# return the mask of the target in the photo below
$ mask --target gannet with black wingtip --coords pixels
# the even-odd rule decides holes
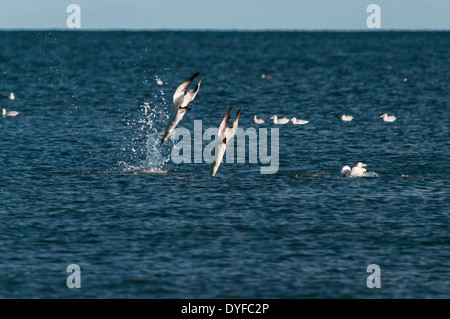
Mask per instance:
[[[384,114],[380,116],[381,119],[382,117],[384,121],[387,122],[393,122],[397,119],[396,118],[395,116],[388,116],[385,112]]]
[[[351,168],[348,166],[344,166],[341,171],[342,177],[350,177],[351,175]]]
[[[366,169],[364,167],[368,165],[361,163],[363,162],[358,162],[355,167],[352,168],[350,177],[361,177],[365,175]]]
[[[8,113],[4,107],[2,110],[2,115],[5,119],[6,116],[10,116],[13,117],[18,115],[19,114],[21,113],[17,111],[8,111]]]
[[[292,121],[293,124],[300,125],[298,124],[303,125],[309,123],[309,121],[305,120],[298,120],[294,117],[289,120]]]
[[[262,124],[266,122],[262,119],[258,119],[256,115],[254,115],[254,123],[257,124]]]
[[[278,119],[277,115],[273,115],[275,116],[270,117],[270,119],[273,119],[273,123],[276,124],[285,124],[289,122],[291,120],[287,118],[284,118]]]
[[[173,96],[173,105],[171,113],[167,124],[165,130],[165,132],[162,138],[160,146],[161,147],[169,137],[177,125],[181,120],[186,112],[192,110],[188,105],[195,97],[199,90],[203,77],[202,75],[197,85],[193,90],[189,90],[185,95],[185,92],[191,84],[194,78],[198,76],[200,72],[196,72],[179,86],[175,92]]]
[[[342,115],[341,118],[342,121],[352,121],[353,119],[353,117],[352,116]]]
[[[239,109],[237,113],[232,126],[228,127],[228,123],[230,118],[230,114],[232,110],[232,107],[230,107],[223,119],[218,130],[217,140],[216,144],[215,153],[215,159],[212,165],[211,171],[210,172],[210,176],[215,176],[216,173],[222,161],[226,148],[228,141],[232,139],[237,129],[241,109]]]

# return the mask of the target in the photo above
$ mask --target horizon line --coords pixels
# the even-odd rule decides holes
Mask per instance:
[[[232,29],[224,28],[194,28],[190,29],[184,28],[177,28],[171,29],[163,28],[159,29],[155,28],[147,28],[149,29],[141,28],[75,28],[71,29],[67,28],[10,28],[12,29],[4,28],[0,28],[0,32],[6,32],[17,31],[30,32],[34,31],[41,32],[56,31],[85,32],[450,32],[450,29],[413,29],[389,28],[370,29],[366,28],[356,29],[281,29],[283,28],[277,29],[252,29],[236,28]]]

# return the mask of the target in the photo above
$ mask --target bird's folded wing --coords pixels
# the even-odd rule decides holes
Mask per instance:
[[[194,89],[189,91],[184,97],[183,100],[182,104],[183,106],[187,106],[190,102],[194,100],[199,90],[203,77],[203,75],[202,75],[198,83]]]
[[[229,125],[228,124],[230,118],[230,114],[232,110],[232,108],[231,106],[225,115],[219,127],[218,132],[218,136],[219,138],[223,136],[225,132],[225,128]]]
[[[178,87],[173,96],[173,103],[175,104],[179,97],[184,95],[184,93],[190,85],[192,83],[193,79],[199,75],[199,72],[196,72],[190,77],[186,80],[179,86]]]
[[[226,140],[231,140],[233,137],[237,129],[238,125],[239,117],[240,117],[240,113],[241,109],[239,109],[234,120],[233,125],[234,126],[225,128],[225,137],[228,139]]]

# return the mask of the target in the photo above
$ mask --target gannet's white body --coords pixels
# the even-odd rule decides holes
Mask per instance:
[[[241,110],[239,109],[237,113],[232,126],[228,128],[228,124],[232,108],[231,106],[223,119],[218,130],[215,152],[215,159],[212,165],[211,171],[210,172],[210,176],[215,176],[216,173],[222,161],[226,148],[228,141],[232,139],[236,131],[238,126],[238,122]]]
[[[162,138],[160,146],[161,147],[169,137],[177,125],[181,120],[186,112],[187,111],[192,110],[188,105],[195,97],[199,90],[202,81],[203,75],[201,77],[197,85],[193,90],[189,90],[186,94],[184,94],[192,82],[194,78],[200,74],[197,72],[190,77],[179,86],[175,92],[173,96],[173,104],[172,111],[165,129],[165,132]]]
[[[350,178],[357,177],[379,177],[379,174],[378,174],[374,172],[367,172],[365,168],[364,167],[368,165],[358,162],[355,167],[354,166],[351,170],[349,166],[345,166],[341,169],[341,173],[342,177],[352,177]]]
[[[352,168],[350,177],[362,177],[366,171],[367,170],[363,167],[367,166],[367,165],[360,162],[358,162],[356,166]]]

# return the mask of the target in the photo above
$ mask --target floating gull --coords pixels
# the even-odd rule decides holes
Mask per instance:
[[[263,74],[262,73],[261,78],[266,79],[273,79],[273,75],[269,75]]]
[[[163,86],[163,81],[158,78],[157,77],[156,82],[157,84],[161,86],[162,84]]]
[[[177,125],[183,117],[186,111],[192,110],[188,105],[195,97],[199,90],[203,77],[202,75],[196,87],[192,90],[189,90],[185,95],[184,93],[192,83],[193,79],[199,75],[198,71],[190,77],[178,87],[176,91],[173,96],[173,104],[172,111],[169,118],[165,131],[161,141],[160,148],[169,137]]]
[[[385,112],[384,114],[380,116],[381,119],[382,117],[384,121],[387,122],[393,122],[397,119],[396,118],[395,116],[388,116]]]
[[[273,119],[273,123],[276,124],[285,124],[289,122],[290,120],[287,118],[278,119],[277,115],[273,115],[275,116],[270,117],[270,119]]]
[[[266,122],[262,119],[258,119],[256,115],[254,115],[254,123],[257,124],[262,124]]]
[[[309,123],[309,121],[305,120],[298,120],[294,117],[289,121],[292,121],[293,124],[301,124],[301,125]]]
[[[353,117],[352,116],[342,115],[341,118],[342,121],[352,121],[353,119]]]
[[[239,109],[237,113],[232,126],[228,127],[228,123],[230,118],[230,114],[232,110],[231,106],[223,119],[218,130],[217,140],[216,144],[215,153],[215,159],[212,165],[212,168],[210,172],[210,176],[215,176],[216,173],[222,161],[226,148],[227,142],[232,139],[237,129],[241,109]]]
[[[10,116],[13,117],[18,115],[19,114],[21,113],[17,111],[6,111],[6,110],[4,107],[2,110],[2,115],[5,119],[6,116]]]
[[[15,98],[15,94],[12,92],[11,92],[7,95],[0,95],[0,98],[6,98],[10,100],[14,100]]]

